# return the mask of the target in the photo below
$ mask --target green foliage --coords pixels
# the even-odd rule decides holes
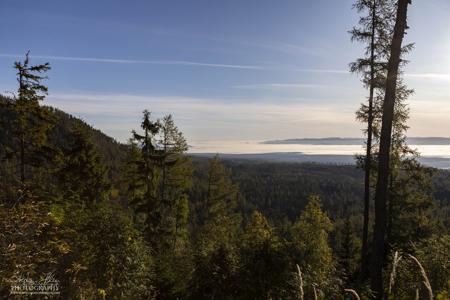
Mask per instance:
[[[95,298],[99,289],[105,292],[107,299],[149,299],[154,296],[153,279],[153,263],[149,249],[139,232],[134,226],[129,215],[119,207],[103,203],[94,203],[89,209],[80,208],[76,205],[68,204],[63,207],[65,213],[62,226],[71,229],[67,236],[71,251],[60,263],[63,281],[63,296],[67,298],[77,298],[82,295],[87,298]]]
[[[41,65],[29,65],[28,52],[23,62],[15,62],[14,66],[17,71],[17,80],[19,84],[18,95],[11,104],[13,117],[11,118],[10,129],[10,146],[7,150],[7,155],[13,157],[18,163],[18,168],[17,172],[22,184],[27,180],[36,182],[40,174],[39,169],[43,167],[46,162],[51,160],[55,152],[53,148],[48,145],[47,140],[49,131],[54,124],[55,120],[49,109],[40,105],[48,91],[47,87],[41,84],[41,81],[46,78],[39,74],[44,73],[50,69],[49,63]]]
[[[75,127],[69,135],[69,144],[62,150],[64,159],[58,173],[62,195],[65,201],[69,201],[82,206],[88,205],[105,200],[110,187],[106,175],[106,170],[93,144],[85,131],[79,127]]]
[[[450,262],[449,258],[450,252],[450,236],[447,234],[437,233],[419,243],[414,247],[417,257],[423,265],[428,275],[432,287],[434,291],[440,292],[444,295],[450,291]]]
[[[236,210],[237,209],[239,193],[237,187],[231,180],[231,175],[230,170],[220,163],[218,155],[209,161],[209,166],[204,181],[197,183],[196,190],[194,196],[202,200],[196,202],[195,213],[195,224],[198,235],[194,237],[198,246],[201,251],[206,253],[213,250],[222,243],[229,243],[235,239],[240,223],[240,217]]]
[[[331,165],[288,163],[240,161],[223,161],[233,172],[233,179],[239,186],[240,191],[243,196],[241,200],[242,209],[249,215],[255,209],[261,211],[270,221],[278,225],[285,217],[291,221],[295,221],[299,214],[305,207],[308,202],[309,195],[316,194],[321,197],[324,207],[332,218],[345,218],[347,214],[360,214],[363,189],[361,184],[362,172],[353,166],[343,165]],[[201,173],[206,173],[200,161],[196,167]]]
[[[238,276],[239,296],[243,299],[275,299],[286,298],[295,294],[295,290],[289,284],[292,277],[291,267],[285,246],[272,228],[268,223],[265,217],[259,212],[255,211],[251,216],[249,221],[244,230],[241,240],[240,252],[241,264]]]
[[[195,194],[198,198],[195,209],[194,230],[193,236],[195,249],[194,256],[194,271],[192,281],[192,294],[194,299],[203,296],[212,297],[218,299],[233,299],[232,295],[235,290],[234,283],[234,278],[238,265],[238,261],[236,245],[238,232],[240,224],[240,217],[236,210],[238,198],[238,188],[231,182],[230,171],[221,164],[217,156],[210,160],[205,180],[201,183],[197,182]]]
[[[158,177],[157,166],[162,157],[156,155],[156,147],[154,144],[155,135],[159,132],[159,121],[153,122],[150,119],[150,113],[145,109],[141,127],[145,133],[139,134],[133,130],[133,139],[140,150],[139,156],[133,156],[130,162],[135,165],[135,172],[130,181],[131,186],[140,188],[140,192],[135,194],[135,198],[131,199],[131,203],[135,208],[136,212],[141,214],[144,218],[144,224],[146,233],[153,247],[157,247],[158,239],[161,235],[162,209],[162,205],[157,193]]]
[[[61,227],[55,216],[51,213],[49,205],[40,199],[28,192],[25,196],[24,203],[18,203],[16,206],[9,208],[4,205],[0,205],[0,297],[6,299],[9,295],[9,289],[12,283],[22,277],[28,277],[36,279],[50,272],[54,272],[58,265],[58,260],[66,256],[71,249],[64,237],[66,229]]]
[[[348,215],[346,218],[335,225],[336,239],[340,243],[336,246],[337,262],[338,264],[337,269],[341,272],[341,276],[344,281],[346,287],[352,287],[352,283],[356,281],[356,276],[359,269],[360,257],[359,255],[361,246],[361,241],[357,234],[359,227],[355,228],[354,223]]]
[[[136,208],[136,212],[142,214],[145,220],[146,231],[156,251],[159,246],[165,247],[169,245],[175,250],[178,244],[186,243],[186,230],[188,215],[187,195],[191,185],[192,168],[191,161],[184,154],[187,150],[187,144],[182,134],[175,125],[171,115],[164,117],[162,121],[151,121],[149,112],[145,110],[142,124],[143,134],[133,133],[133,138],[130,145],[129,164],[127,172],[128,193],[132,195],[131,204]]]
[[[135,209],[138,221],[142,226],[142,230],[154,251],[156,278],[156,285],[158,296],[165,299],[178,298],[181,292],[186,290],[191,269],[190,244],[188,231],[189,209],[189,202],[188,193],[192,184],[191,180],[193,169],[191,161],[184,153],[188,150],[187,143],[182,134],[176,126],[171,115],[166,116],[161,120],[152,121],[148,111],[144,111],[144,116],[141,125],[143,133],[133,132],[133,137],[130,141],[128,163],[125,168],[127,189],[126,195],[130,197],[130,203]]]
[[[315,285],[326,294],[330,293],[334,287],[333,277],[335,269],[335,264],[333,258],[333,251],[329,245],[328,238],[329,234],[332,230],[333,226],[327,215],[322,210],[319,196],[311,195],[308,204],[305,209],[300,215],[299,220],[292,226],[292,237],[293,235],[292,247],[296,250],[298,263],[303,271],[306,275],[306,281],[308,285],[308,289],[311,290],[310,286]],[[309,293],[311,298],[311,291]]]

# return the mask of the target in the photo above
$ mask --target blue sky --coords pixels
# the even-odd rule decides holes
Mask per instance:
[[[1,0],[0,7],[0,92],[14,91],[16,86],[13,62],[30,49],[33,63],[49,61],[52,66],[47,83],[51,92],[46,102],[82,118],[89,123],[122,141],[130,137],[130,130],[138,128],[143,108],[152,110],[156,118],[171,112],[190,141],[213,139],[264,139],[300,137],[359,136],[362,125],[354,121],[354,112],[367,95],[357,76],[348,74],[348,63],[362,54],[361,46],[350,42],[347,31],[357,22],[358,16],[352,8],[353,0],[293,0],[275,1],[263,0],[121,1],[117,0],[75,1],[50,0],[34,1]],[[406,70],[407,82],[417,92],[410,100],[411,111],[410,136],[450,136],[450,2],[446,0],[414,0],[410,10],[408,40],[416,43],[416,48],[408,58],[412,61]]]

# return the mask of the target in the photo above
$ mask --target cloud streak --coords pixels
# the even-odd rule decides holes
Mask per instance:
[[[405,75],[406,77],[422,79],[434,80],[445,81],[450,81],[450,74],[440,73],[406,73]]]
[[[264,83],[260,84],[254,84],[238,85],[232,86],[232,88],[246,90],[292,90],[303,89],[320,88],[324,87],[323,85],[319,84],[314,84],[294,83]]]
[[[69,61],[77,62],[100,63],[125,64],[166,65],[172,65],[196,67],[219,68],[226,69],[249,70],[262,71],[260,70],[273,71],[290,71],[311,73],[334,74],[349,74],[349,72],[345,70],[322,69],[316,68],[299,68],[287,66],[261,65],[232,64],[200,62],[181,60],[146,60],[132,59],[110,58],[86,57],[59,56],[47,55],[30,55],[31,58],[50,60]],[[0,53],[0,57],[19,59],[23,58],[23,55],[17,54],[5,54]]]
[[[135,60],[127,59],[105,58],[74,57],[62,56],[34,55],[29,56],[33,58],[53,60],[69,61],[86,62],[103,63],[126,64],[141,64],[164,65],[173,65],[192,66],[203,67],[220,68],[239,69],[260,70],[264,68],[262,66],[250,65],[229,64],[215,63],[209,63],[189,61],[179,60]],[[12,54],[0,54],[0,57],[20,58],[22,55]]]

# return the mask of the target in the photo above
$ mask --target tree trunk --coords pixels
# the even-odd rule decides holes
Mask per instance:
[[[370,66],[370,85],[368,114],[367,135],[365,166],[364,195],[364,206],[363,227],[363,231],[361,255],[361,273],[363,280],[368,277],[369,264],[368,263],[368,234],[369,222],[370,200],[370,179],[372,158],[371,153],[373,130],[373,106],[374,88],[375,66],[374,67],[375,59],[375,39],[376,17],[376,0],[373,0],[372,15],[371,45]]]
[[[388,204],[387,213],[388,217],[387,222],[387,235],[386,239],[388,244],[391,242],[392,238],[393,215],[393,197],[394,179],[393,174],[390,174],[389,179],[389,184],[387,200],[387,206]]]
[[[375,298],[381,300],[383,297],[383,284],[382,271],[385,253],[386,215],[386,204],[388,188],[391,138],[395,99],[402,44],[403,39],[407,25],[407,11],[410,0],[399,0],[397,10],[396,22],[391,46],[386,83],[386,88],[383,106],[382,126],[380,140],[378,174],[375,197],[375,216],[374,235],[372,249],[371,270],[371,288],[375,294]]]
[[[20,143],[20,170],[21,180],[22,186],[25,182],[25,143],[23,135],[23,133],[21,134]]]
[[[19,123],[22,128],[20,128],[20,175],[22,186],[25,182],[25,148],[24,131],[25,129],[23,125],[23,121]],[[20,69],[19,74],[19,100],[23,101],[23,94],[24,88],[23,77],[23,73]],[[23,108],[18,110],[21,114],[25,114],[25,112]],[[23,115],[18,117],[21,118],[21,117],[25,119],[26,118]],[[23,103],[18,104],[23,106]]]

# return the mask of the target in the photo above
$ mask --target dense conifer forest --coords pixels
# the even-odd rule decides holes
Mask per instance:
[[[52,71],[49,63],[34,65],[28,54],[14,65],[17,75],[18,88],[16,94],[0,96],[0,299],[23,299],[11,289],[25,276],[41,281],[48,273],[58,280],[58,293],[47,297],[61,299],[427,299],[450,299],[450,171],[427,168],[418,162],[419,153],[409,147],[406,140],[408,114],[407,99],[412,92],[402,80],[404,57],[414,47],[402,44],[409,1],[357,0],[354,8],[362,15],[359,24],[351,30],[351,39],[367,47],[363,57],[350,64],[351,71],[359,75],[368,93],[368,99],[357,112],[357,118],[364,126],[366,154],[355,157],[356,165],[271,162],[190,155],[188,142],[171,114],[155,119],[149,108],[136,117],[136,130],[130,131],[128,144],[120,143],[79,119],[46,104],[46,74]]]

